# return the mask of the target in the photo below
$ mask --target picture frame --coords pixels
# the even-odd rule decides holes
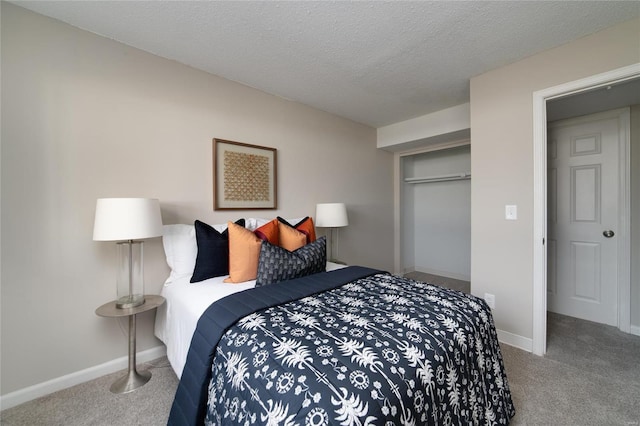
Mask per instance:
[[[277,149],[216,138],[213,138],[213,166],[214,210],[277,209]]]

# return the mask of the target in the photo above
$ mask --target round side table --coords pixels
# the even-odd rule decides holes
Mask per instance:
[[[145,301],[142,305],[131,308],[116,308],[116,301],[109,302],[97,308],[95,312],[98,316],[116,318],[129,316],[128,369],[127,374],[114,382],[110,388],[111,392],[120,394],[130,392],[142,386],[150,380],[151,376],[151,371],[146,371],[138,372],[136,368],[136,315],[154,309],[163,304],[165,300],[162,296],[156,295],[145,295]]]

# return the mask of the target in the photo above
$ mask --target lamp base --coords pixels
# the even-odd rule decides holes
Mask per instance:
[[[143,246],[143,241],[129,241],[117,243],[118,258],[118,262],[116,308],[121,309],[127,309],[139,306],[144,303]]]
[[[121,309],[126,309],[136,307],[141,305],[145,303],[144,295],[128,295],[120,298],[116,300],[116,305],[115,303],[116,308]]]

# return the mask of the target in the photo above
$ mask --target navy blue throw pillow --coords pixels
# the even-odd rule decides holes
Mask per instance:
[[[211,226],[203,222],[196,220],[194,224],[198,251],[194,271],[190,280],[191,283],[199,282],[211,278],[229,274],[229,252],[228,229],[221,233]],[[235,223],[241,226],[245,226],[245,219],[239,219]]]

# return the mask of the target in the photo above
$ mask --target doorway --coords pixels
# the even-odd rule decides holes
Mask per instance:
[[[618,240],[622,237],[626,240],[628,236],[620,235],[621,225],[629,220],[626,206],[623,202],[627,193],[628,171],[624,153],[629,151],[629,108],[625,108],[554,121],[548,123],[547,149],[547,180],[548,184],[547,195],[547,294],[548,310],[555,313],[618,327],[618,293],[628,287],[624,274],[619,273],[619,268],[630,264],[628,259],[619,259]]]
[[[538,91],[533,93],[534,196],[533,283],[534,290],[533,299],[533,327],[532,350],[535,355],[544,355],[546,348],[547,282],[547,204],[547,125],[548,101],[582,93],[586,93],[620,83],[625,83],[640,78],[640,64],[635,64],[601,74]],[[629,332],[630,324],[629,289],[627,286],[618,296],[620,310],[618,316],[620,329],[625,332]],[[629,241],[622,241],[620,245],[623,249],[621,259],[630,259],[630,248]],[[628,265],[620,270],[624,274],[630,274]]]

